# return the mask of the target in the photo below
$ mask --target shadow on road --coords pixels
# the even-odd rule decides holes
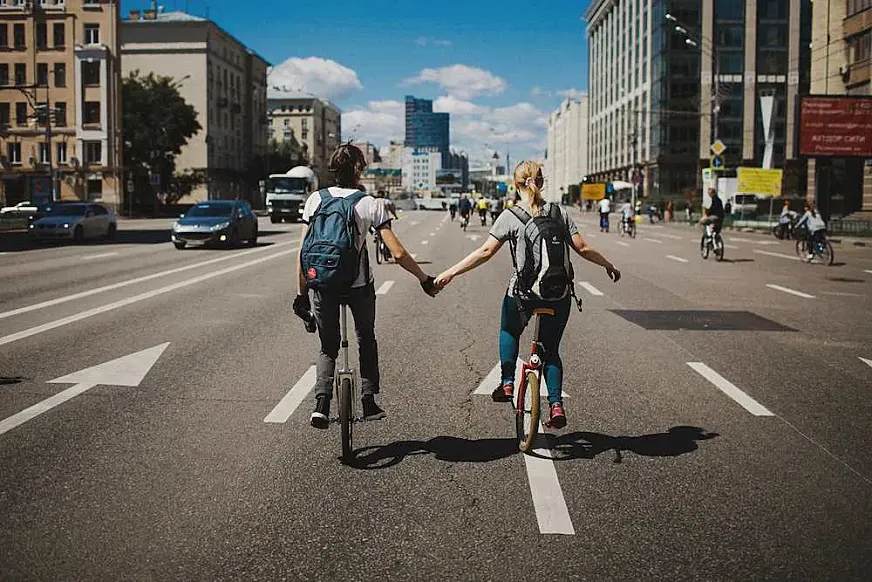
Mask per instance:
[[[614,436],[590,432],[577,432],[547,437],[554,460],[563,461],[573,459],[592,459],[603,452],[615,451],[614,463],[622,463],[622,451],[628,451],[640,456],[659,457],[676,456],[693,452],[698,449],[697,441],[715,438],[719,435],[698,427],[676,426],[666,432],[636,436]],[[433,455],[437,460],[454,463],[473,463],[493,461],[519,454],[517,440],[512,438],[500,438],[471,440],[458,437],[439,436],[427,441],[405,440],[382,446],[368,447],[357,450],[353,466],[363,470],[385,469],[395,466],[411,455]]]
[[[86,248],[98,248],[116,245],[149,244],[161,244],[170,242],[170,229],[122,229],[117,231],[115,238],[111,240],[99,239],[90,239],[77,244],[72,241],[34,241],[27,232],[0,232],[0,251],[26,251],[51,247],[68,246],[74,245]],[[270,230],[261,230],[257,233],[259,238],[286,234],[286,231]],[[206,247],[210,248],[223,248],[221,247]]]

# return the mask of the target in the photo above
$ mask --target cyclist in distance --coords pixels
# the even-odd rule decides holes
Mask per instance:
[[[519,338],[531,317],[533,308],[544,307],[554,308],[556,315],[542,318],[539,338],[543,346],[544,377],[547,384],[550,409],[549,426],[560,428],[566,425],[566,416],[562,401],[563,366],[559,353],[559,345],[569,316],[572,298],[571,291],[572,280],[567,281],[561,299],[549,301],[532,297],[523,289],[517,285],[519,274],[527,255],[525,229],[530,229],[530,222],[525,223],[512,211],[507,209],[500,214],[492,228],[487,241],[461,261],[439,275],[436,280],[437,288],[441,290],[452,282],[454,278],[483,264],[492,258],[505,243],[509,241],[515,267],[502,303],[499,339],[499,352],[501,364],[501,381],[492,394],[493,401],[509,402],[514,392],[515,372],[519,349]],[[611,279],[616,282],[621,278],[620,270],[585,242],[576,225],[563,208],[543,201],[541,190],[544,183],[541,165],[532,161],[525,161],[517,166],[514,173],[515,186],[521,194],[520,207],[531,217],[549,217],[556,207],[565,230],[568,245],[583,258],[604,268]]]
[[[458,209],[458,205],[456,200],[452,198],[450,201],[449,206],[450,220],[453,222],[456,216],[457,211]]]
[[[624,203],[621,207],[620,211],[622,216],[622,221],[624,225],[626,230],[630,230],[629,229],[630,222],[634,219],[634,210],[632,205],[629,199],[625,199]]]
[[[725,216],[724,204],[713,187],[709,191],[709,195],[711,199],[711,206],[705,211],[705,215],[698,223],[704,226],[710,224],[712,225],[712,234],[719,232]]]
[[[312,426],[321,429],[328,428],[336,361],[340,346],[340,305],[345,299],[352,313],[358,341],[363,413],[366,420],[382,419],[386,415],[375,401],[375,395],[380,392],[380,381],[377,344],[375,334],[375,307],[376,299],[373,276],[366,243],[367,234],[371,227],[378,231],[397,263],[416,278],[429,295],[434,296],[437,291],[433,285],[433,277],[428,277],[406,250],[391,228],[391,221],[383,200],[368,195],[360,199],[353,208],[357,235],[355,241],[359,256],[356,278],[348,289],[336,291],[314,289],[314,315],[321,345],[316,363],[315,408],[310,420]],[[334,174],[337,185],[326,190],[329,196],[346,198],[361,190],[359,180],[366,163],[362,150],[350,144],[342,144],[334,151],[329,162],[329,170]],[[301,255],[310,220],[317,213],[322,197],[320,191],[311,194],[305,204],[302,219],[305,224],[300,240],[301,249],[297,258],[298,294],[294,302],[294,312],[299,315],[311,311],[306,276],[302,269]]]
[[[804,213],[794,228],[798,231],[803,227],[807,228],[807,237],[806,244],[808,256],[807,257],[810,262],[813,258],[815,245],[826,232],[826,224],[814,204],[807,201],[804,205]]]
[[[466,194],[463,194],[460,201],[459,206],[460,214],[462,222],[468,222],[472,209],[472,203]]]
[[[611,210],[611,200],[607,197],[605,197],[598,202],[600,217],[600,228],[601,232],[609,232],[609,214]]]

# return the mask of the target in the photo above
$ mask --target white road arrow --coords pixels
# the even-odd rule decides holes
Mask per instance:
[[[484,378],[480,384],[473,392],[474,395],[489,395],[501,380],[501,364],[498,362],[488,375]],[[515,379],[516,377],[516,384],[520,382],[521,372],[523,361],[519,358],[517,361]],[[540,394],[547,395],[547,384],[543,376]],[[562,397],[565,398],[569,396],[565,391],[562,391]]]
[[[71,399],[98,385],[111,385],[135,387],[139,385],[170,343],[166,343],[49,381],[48,383],[71,383],[75,385],[12,416],[0,421],[0,435]]]

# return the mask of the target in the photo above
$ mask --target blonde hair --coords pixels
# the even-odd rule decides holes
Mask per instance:
[[[541,192],[544,181],[542,173],[542,167],[538,162],[527,160],[518,164],[514,172],[514,180],[515,186],[518,191],[524,191],[528,193],[530,198],[530,203],[534,210],[540,209],[544,203]]]

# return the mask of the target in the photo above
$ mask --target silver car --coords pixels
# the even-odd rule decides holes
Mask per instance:
[[[67,240],[80,241],[97,238],[113,239],[117,231],[117,217],[102,205],[91,203],[63,203],[53,205],[45,216],[29,224],[29,230],[33,238],[37,240]]]

